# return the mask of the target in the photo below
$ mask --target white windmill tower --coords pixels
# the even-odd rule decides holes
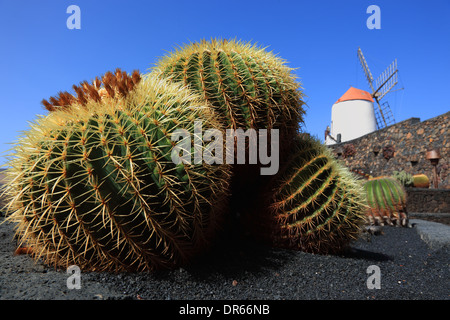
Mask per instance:
[[[327,128],[325,141],[327,145],[348,141],[377,130],[374,108],[374,100],[369,92],[352,87],[351,87],[332,105],[331,123],[331,127]]]
[[[381,102],[381,100],[398,82],[398,77],[397,60],[394,60],[384,72],[374,81],[366,61],[360,48],[358,48],[357,54],[362,66],[372,92],[370,93],[366,91],[352,87],[339,99],[335,103],[332,108],[331,126],[325,132],[325,141],[328,145],[351,140],[395,123],[395,120],[388,101]]]

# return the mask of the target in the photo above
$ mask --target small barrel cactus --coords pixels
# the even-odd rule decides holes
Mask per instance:
[[[364,222],[364,215],[366,208],[364,192],[362,186],[346,167],[337,162],[329,149],[314,138],[303,134],[295,139],[292,153],[285,166],[266,186],[256,203],[261,203],[246,222],[256,235],[276,246],[322,254],[341,252],[351,241],[357,238],[361,230],[361,226]]]
[[[8,219],[18,224],[17,235],[22,245],[32,248],[34,257],[56,267],[65,268],[73,263],[83,270],[108,271],[134,270],[146,271],[183,265],[206,248],[214,235],[226,206],[230,172],[229,165],[174,163],[171,156],[175,145],[170,136],[178,127],[194,135],[194,122],[200,118],[204,128],[222,128],[216,117],[200,98],[180,85],[149,77],[141,79],[137,73],[129,76],[121,72],[116,72],[90,84],[86,82],[76,89],[77,97],[64,93],[43,103],[50,113],[39,118],[19,140],[11,157],[7,171]]]
[[[430,184],[430,181],[428,177],[424,174],[417,174],[412,176],[413,182],[413,186],[417,188],[429,188]]]
[[[367,214],[370,224],[375,225],[395,225],[408,226],[408,221],[406,207],[406,191],[400,182],[396,178],[385,176],[383,177],[374,178],[365,182],[364,186],[367,196],[369,208]]]

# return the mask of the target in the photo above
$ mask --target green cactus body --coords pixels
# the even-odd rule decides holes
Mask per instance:
[[[337,253],[347,246],[349,242],[357,237],[360,231],[360,227],[364,220],[365,204],[364,192],[362,187],[349,171],[338,163],[327,148],[318,141],[308,136],[296,138],[290,159],[286,160],[286,165],[274,178],[263,193],[260,200],[262,204],[246,223],[254,229],[257,236],[262,234],[262,238],[277,246],[323,254],[330,253]]]
[[[236,129],[269,129],[274,128],[295,131],[302,120],[303,110],[302,94],[299,90],[299,84],[292,73],[292,69],[288,68],[283,60],[270,53],[251,44],[224,40],[213,40],[209,42],[205,41],[188,45],[161,60],[156,66],[156,72],[161,72],[164,77],[169,77],[174,81],[182,82],[198,93],[215,108],[221,116],[227,128]]]
[[[9,198],[9,220],[17,222],[20,243],[33,248],[35,258],[57,267],[65,267],[74,264],[85,270],[152,270],[185,264],[207,247],[217,227],[226,204],[230,170],[227,165],[187,164],[175,164],[170,157],[175,144],[170,135],[179,127],[193,133],[195,120],[202,119],[205,128],[222,128],[202,99],[178,85],[147,77],[136,86],[131,93],[120,99],[109,97],[95,101],[87,99],[82,105],[77,103],[59,108],[50,107],[53,112],[37,120],[18,142],[7,170],[8,182],[6,192]]]
[[[392,224],[407,226],[406,203],[406,192],[401,184],[397,179],[390,177],[380,177],[369,180],[363,185],[366,192],[369,208],[367,214],[370,223],[374,225],[386,225],[384,224],[394,225]]]

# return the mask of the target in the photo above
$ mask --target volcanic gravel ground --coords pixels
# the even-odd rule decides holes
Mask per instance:
[[[407,300],[411,299],[450,300],[450,251],[448,246],[433,250],[422,240],[415,228],[382,227],[383,234],[377,236],[366,233],[343,255],[315,255],[303,252],[272,248],[255,243],[238,233],[216,245],[211,251],[186,268],[152,273],[81,273],[81,289],[68,289],[67,280],[70,275],[64,270],[57,271],[34,261],[27,255],[13,255],[16,246],[11,223],[0,224],[0,299],[153,299],[159,300],[174,299],[188,300],[245,299],[295,300],[300,299],[352,299],[363,300],[372,299]],[[379,266],[381,273],[381,289],[368,289],[367,284],[368,277],[367,268],[372,265]]]

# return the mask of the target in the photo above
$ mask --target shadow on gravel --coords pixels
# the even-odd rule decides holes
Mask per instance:
[[[236,238],[223,240],[217,243],[206,253],[199,257],[191,264],[182,268],[188,273],[192,280],[199,281],[214,281],[218,276],[222,278],[233,278],[240,277],[245,278],[245,274],[260,275],[265,275],[281,268],[287,262],[291,261],[295,253],[287,250],[272,248],[256,242],[242,236],[237,236]],[[153,273],[154,277],[159,280],[171,278],[178,270],[166,271],[161,270]]]
[[[209,253],[203,256],[188,268],[193,272],[199,275],[204,275],[212,272],[221,274],[225,276],[231,275],[235,276],[247,272],[254,274],[264,273],[270,270],[276,270],[290,260],[294,253],[286,250],[271,248],[247,239],[241,243],[236,243],[224,245],[220,244],[213,247]]]
[[[342,257],[347,258],[360,259],[377,262],[390,261],[394,260],[393,258],[387,255],[380,253],[365,250],[356,248],[349,247],[345,252],[341,254]]]
[[[213,247],[206,253],[201,256],[196,258],[194,262],[180,269],[186,271],[193,281],[214,281],[217,277],[226,278],[243,278],[250,273],[254,276],[264,276],[278,270],[282,269],[285,264],[290,263],[299,259],[298,255],[305,255],[305,259],[310,259],[308,257],[309,253],[293,250],[271,247],[254,239],[247,233],[240,228],[235,227],[232,231],[228,230],[218,239]],[[388,255],[355,247],[349,247],[346,251],[335,255],[336,257],[377,262],[390,261],[395,260]],[[158,280],[170,279],[180,270],[163,270],[154,272],[153,275]]]
[[[249,273],[256,275],[263,275],[278,269],[291,260],[295,253],[289,250],[273,248],[257,241],[247,232],[236,216],[232,216],[216,239],[214,244],[209,251],[198,257],[188,266],[183,267],[191,276],[197,280],[207,281],[218,276],[227,278],[232,277],[244,276]]]

